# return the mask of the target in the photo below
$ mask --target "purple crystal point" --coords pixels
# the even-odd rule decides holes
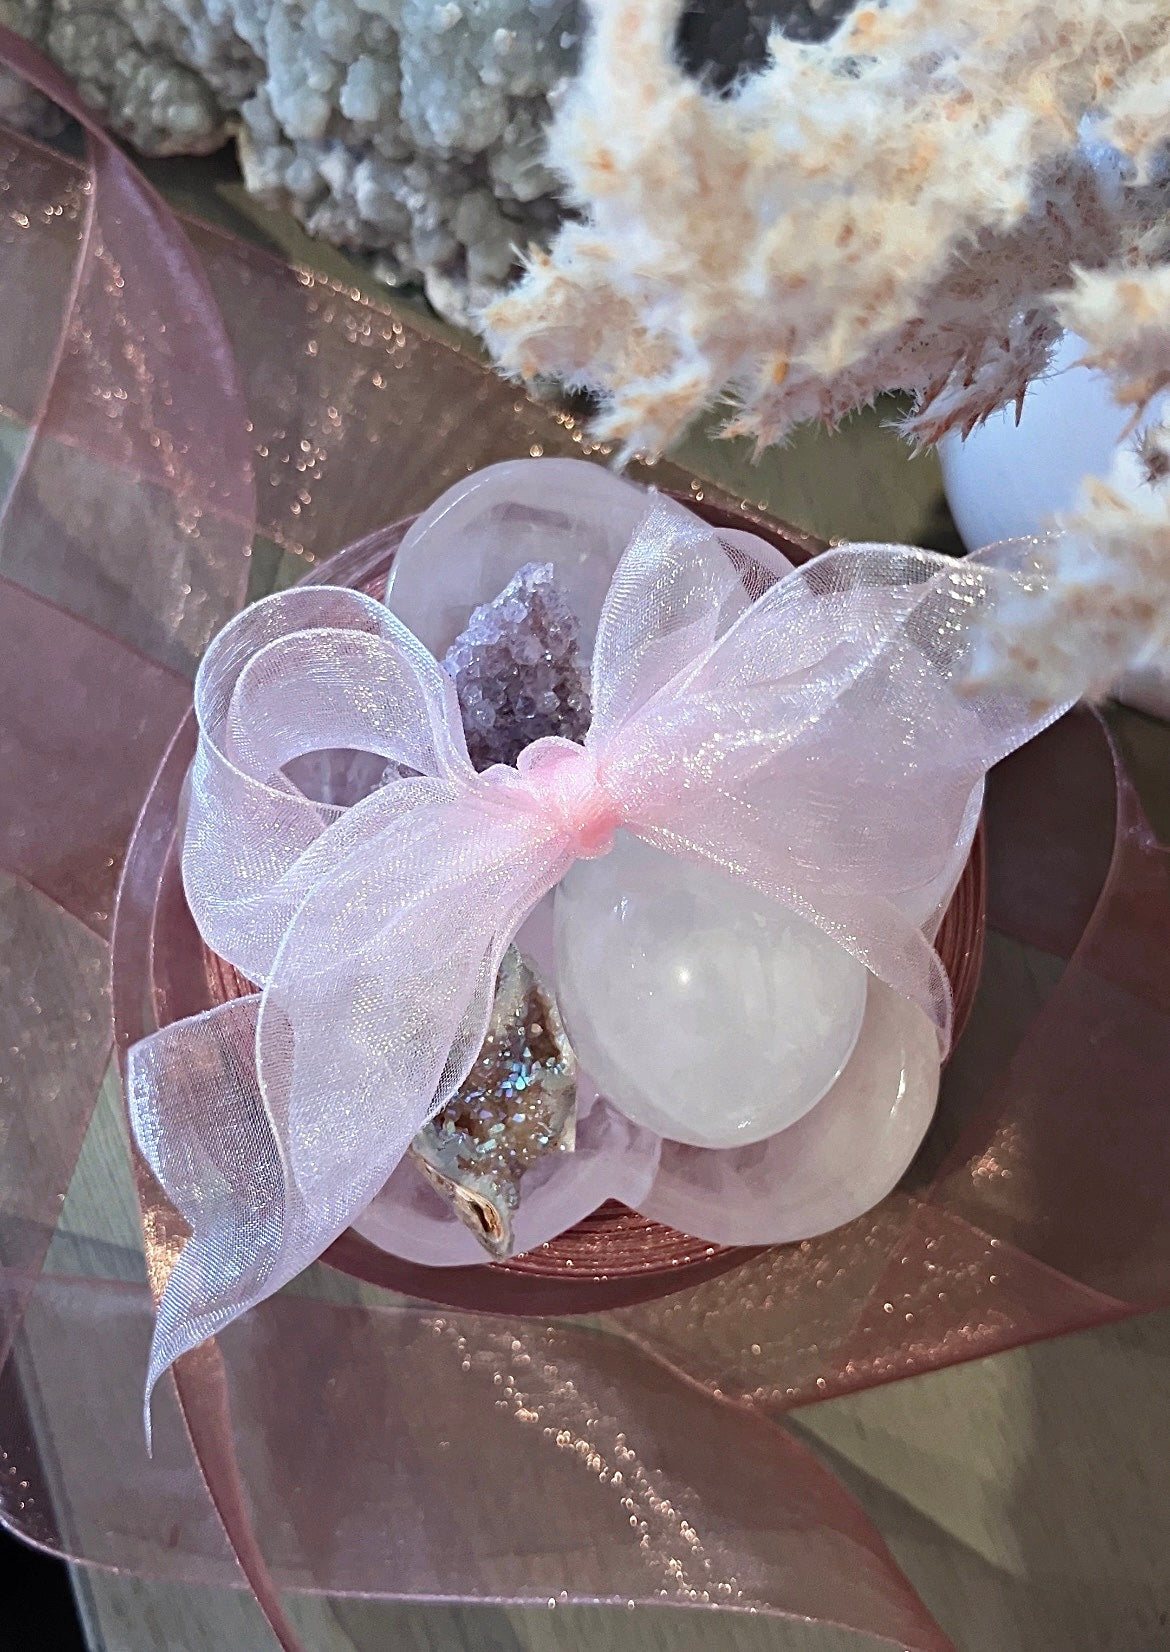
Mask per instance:
[[[527,744],[553,734],[581,742],[588,728],[591,714],[588,680],[581,652],[577,619],[554,581],[554,565],[533,563],[523,566],[496,599],[477,608],[443,660],[444,668],[455,682],[472,764],[480,771],[496,763],[512,764]]]

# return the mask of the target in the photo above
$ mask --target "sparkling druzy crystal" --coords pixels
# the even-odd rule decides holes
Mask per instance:
[[[442,664],[455,682],[471,760],[480,771],[495,763],[512,764],[529,743],[554,734],[580,742],[589,728],[591,710],[587,675],[580,648],[578,620],[554,581],[553,564],[530,563],[521,568],[494,600],[475,609],[464,631],[447,652]]]
[[[572,1150],[575,1137],[576,1061],[566,1039],[555,1003],[517,948],[509,947],[502,962],[488,1035],[471,1071],[453,1098],[415,1138],[411,1151],[416,1164],[493,1257],[506,1258],[513,1248],[512,1218],[520,1200],[520,1181],[525,1171],[550,1152]]]

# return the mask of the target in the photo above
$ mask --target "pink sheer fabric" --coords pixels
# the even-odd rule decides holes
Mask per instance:
[[[0,1378],[0,1518],[25,1537],[78,1559],[170,1580],[252,1585],[283,1646],[296,1646],[280,1591],[538,1602],[593,1599],[727,1605],[814,1619],[926,1652],[949,1645],[854,1502],[774,1418],[787,1407],[1170,1302],[1170,1138],[1161,1126],[1170,1062],[1167,865],[1095,719],[1070,716],[992,772],[989,787],[992,943],[977,1011],[947,1070],[937,1124],[903,1186],[869,1217],[821,1240],[771,1251],[721,1279],[589,1325],[283,1292],[182,1360],[155,1400],[155,1459],[142,1452],[140,1398],[154,1308],[137,1249],[109,1236],[118,1189],[100,1187],[100,1220],[79,1215],[94,1172],[73,1176],[108,1047],[110,989],[105,936],[115,878],[148,777],[191,696],[186,667],[223,614],[188,613],[183,587],[224,591],[219,574],[186,578],[183,515],[160,486],[145,533],[133,470],[110,460],[100,392],[35,495],[57,545],[30,559],[7,520],[0,543],[0,862],[4,945],[0,952],[0,1301],[7,1356]],[[464,470],[535,447],[575,454],[578,436],[397,316],[191,224],[193,249],[227,324],[249,407],[260,538],[249,562],[241,532],[234,578],[257,593],[385,522],[422,507]],[[91,198],[78,168],[19,139],[1,136],[5,313],[0,348],[4,435],[16,438],[54,404],[49,388]],[[173,893],[133,879],[122,889],[115,998],[124,1041],[154,1029],[147,985],[154,936],[182,921]],[[138,1182],[151,1276],[160,1284],[185,1229],[143,1166]],[[135,245],[100,302],[135,304],[150,294]],[[165,216],[156,232],[173,274],[184,245]],[[146,816],[139,830],[168,837],[174,823]],[[42,421],[32,458],[52,447]]]
[[[243,601],[254,512],[247,421],[232,352],[202,269],[153,190],[95,124],[62,76],[23,40],[2,30],[0,44],[10,64],[89,127],[93,176],[88,180],[28,146],[28,165],[5,165],[0,223],[0,278],[6,298],[0,395],[5,471],[0,512],[0,658],[3,662],[3,726],[0,732],[0,862],[23,886],[10,892],[18,936],[39,935],[24,963],[39,992],[60,1011],[39,1051],[15,1025],[7,1042],[16,1100],[36,1098],[5,1136],[9,1215],[3,1261],[31,1284],[46,1252],[54,1203],[62,1198],[109,1050],[109,1016],[91,1012],[71,1027],[70,989],[100,977],[101,940],[108,932],[122,852],[147,784],[187,700],[189,671],[202,646]],[[0,1316],[0,1352],[19,1328],[23,1297],[14,1277]],[[54,933],[53,908],[71,913],[89,934]]]
[[[86,125],[93,173],[88,183],[28,147],[28,162],[5,168],[6,211],[0,229],[0,281],[13,307],[5,330],[3,402],[13,420],[12,465],[0,515],[1,647],[19,650],[16,717],[22,730],[51,731],[59,750],[31,737],[6,744],[0,755],[0,788],[13,805],[4,827],[5,860],[98,930],[108,926],[119,856],[137,807],[133,784],[155,768],[187,695],[184,685],[206,643],[243,601],[255,513],[249,426],[234,356],[203,269],[157,194],[102,132],[59,71],[17,35],[0,29],[4,60]],[[76,817],[74,837],[50,857],[35,840],[40,810]],[[115,661],[128,655],[135,664],[118,685]]]

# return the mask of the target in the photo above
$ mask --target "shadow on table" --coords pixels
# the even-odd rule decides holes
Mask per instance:
[[[1170,1315],[1164,1312],[1100,1330],[1066,1337],[902,1385],[896,1404],[852,1407],[832,1425],[826,1407],[808,1441],[863,1503],[926,1604],[963,1652],[1168,1652],[1170,1639]]]
[[[63,1563],[22,1543],[0,1528],[0,1645],[14,1650],[52,1648],[54,1652],[86,1652],[74,1605],[67,1571]]]

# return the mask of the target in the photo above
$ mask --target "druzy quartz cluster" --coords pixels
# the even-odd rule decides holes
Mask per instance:
[[[415,1163],[493,1257],[506,1258],[513,1246],[512,1218],[520,1200],[522,1174],[549,1152],[570,1150],[574,1147],[576,1063],[564,1033],[555,1003],[530,964],[514,946],[507,949],[498,979],[489,1032],[469,1075],[454,1097],[416,1137],[411,1150]]]

